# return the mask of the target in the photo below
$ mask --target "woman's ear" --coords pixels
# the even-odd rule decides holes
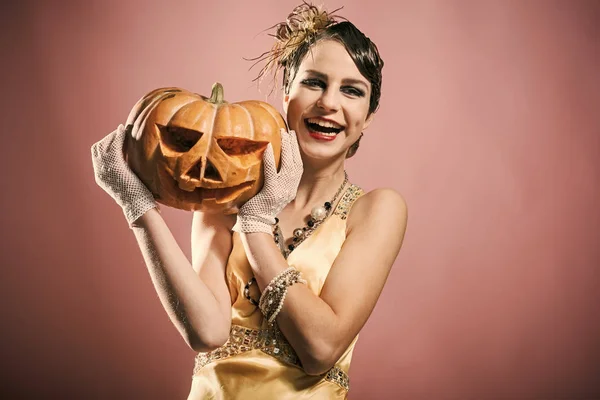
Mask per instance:
[[[366,119],[364,124],[363,126],[363,130],[364,130],[369,126],[373,119],[375,115],[375,113],[371,113]]]

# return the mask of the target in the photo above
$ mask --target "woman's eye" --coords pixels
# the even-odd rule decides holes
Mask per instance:
[[[357,97],[362,97],[365,95],[363,91],[357,88],[353,87],[345,87],[341,89],[344,91],[344,92]]]
[[[325,88],[325,83],[317,79],[306,79],[301,81],[301,83],[305,85],[310,87],[314,87]]]

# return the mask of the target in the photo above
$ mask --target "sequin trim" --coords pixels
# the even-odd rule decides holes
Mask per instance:
[[[327,372],[325,379],[329,381],[337,384],[341,387],[348,391],[349,389],[349,378],[347,374],[337,366],[335,366]]]
[[[192,373],[196,375],[203,367],[212,362],[234,356],[252,350],[260,350],[287,364],[302,368],[301,362],[293,349],[275,323],[274,325],[267,329],[252,329],[236,325],[232,325],[228,341],[222,346],[210,352],[198,353],[195,358],[195,365]],[[349,378],[345,372],[338,367],[335,366],[325,374],[324,379],[338,385],[346,390],[349,390]]]
[[[301,367],[301,363],[294,351],[275,324],[272,328],[256,330],[236,325],[232,325],[228,341],[222,346],[210,352],[200,353],[196,356],[195,363],[194,374],[208,363],[249,351],[258,349],[288,364]]]
[[[339,215],[341,219],[345,220],[354,201],[365,192],[359,187],[357,185],[351,184],[346,191],[337,206],[334,212],[335,215]]]

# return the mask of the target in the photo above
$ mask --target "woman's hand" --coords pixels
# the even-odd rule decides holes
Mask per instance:
[[[113,198],[122,209],[131,228],[136,220],[149,210],[158,206],[151,192],[128,166],[124,158],[123,149],[125,138],[130,129],[126,129],[122,124],[117,129],[98,142],[92,145],[91,150],[96,183]]]
[[[298,186],[303,173],[303,166],[296,134],[293,130],[288,132],[281,129],[281,164],[279,174],[276,168],[272,147],[270,143],[263,155],[264,171],[264,185],[260,192],[247,201],[240,209],[237,215],[237,221],[232,230],[246,233],[259,232],[264,232],[272,235],[272,228],[275,223],[275,218],[286,205],[295,198]]]

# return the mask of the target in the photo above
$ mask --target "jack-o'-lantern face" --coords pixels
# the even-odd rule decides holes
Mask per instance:
[[[133,126],[128,138],[127,151],[129,165],[162,204],[181,209],[214,212],[235,213],[241,205],[260,190],[263,180],[262,157],[268,143],[272,144],[277,166],[279,162],[281,146],[280,129],[287,129],[284,119],[271,105],[258,101],[247,101],[231,104],[224,101],[222,86],[218,83],[213,86],[211,99],[177,88],[161,88],[148,94],[138,102],[130,114],[127,124]]]

